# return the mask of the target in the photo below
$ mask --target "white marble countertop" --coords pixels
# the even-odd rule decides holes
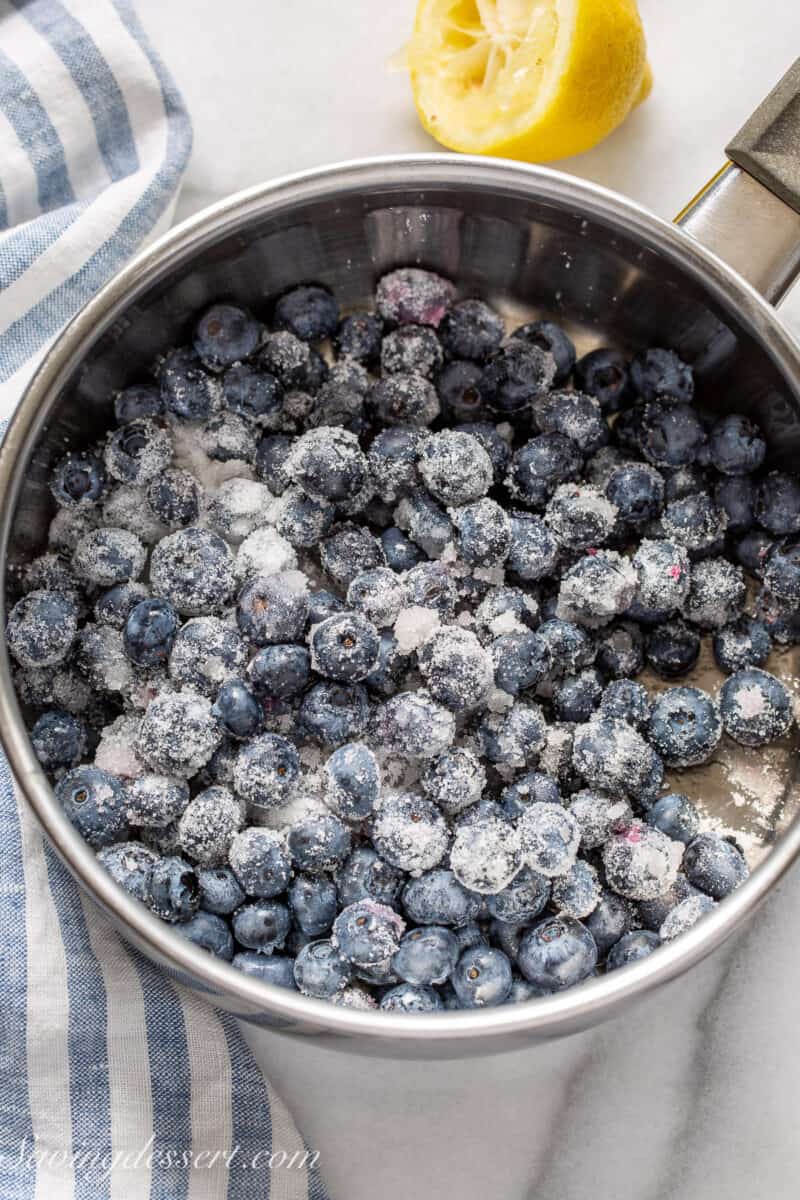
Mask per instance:
[[[699,968],[605,1027],[517,1054],[466,1062],[402,1063],[348,1056],[252,1030],[245,1033],[320,1157],[333,1200],[450,1200],[702,1200],[711,1195],[733,1200],[797,1200],[800,1150],[795,1111],[800,1075],[800,920],[800,871],[795,871],[736,940]],[[168,0],[137,0],[141,18],[183,91],[195,123],[195,149],[178,209],[179,218],[239,188],[288,171],[362,155],[434,149],[416,122],[403,75],[388,73],[385,62],[407,38],[415,0]],[[628,194],[669,218],[718,167],[725,144],[798,53],[798,16],[791,0],[703,0],[693,5],[640,0],[657,85],[651,97],[616,134],[595,150],[558,166]],[[800,287],[783,306],[786,321],[800,334]]]

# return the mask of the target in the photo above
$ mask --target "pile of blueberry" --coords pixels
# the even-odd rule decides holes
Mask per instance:
[[[579,359],[565,330],[548,320],[526,324],[508,336],[501,316],[479,298],[458,300],[449,281],[421,269],[399,269],[379,279],[374,311],[345,315],[324,286],[298,286],[276,301],[269,327],[238,306],[217,303],[199,317],[191,341],[156,362],[152,378],[109,399],[115,427],[93,447],[69,453],[51,472],[56,505],[47,549],[23,570],[5,631],[36,752],[66,813],[117,882],[187,938],[254,977],[342,1005],[405,1013],[500,1005],[552,993],[641,958],[691,926],[745,879],[748,865],[734,840],[709,831],[687,796],[669,790],[663,774],[709,762],[723,735],[751,748],[785,737],[794,721],[790,693],[765,666],[774,648],[800,642],[800,480],[764,467],[766,445],[755,422],[743,415],[714,416],[695,406],[693,371],[671,349],[595,350]],[[672,682],[690,674],[707,634],[725,681],[717,697],[682,681],[651,696],[636,678],[645,668]]]

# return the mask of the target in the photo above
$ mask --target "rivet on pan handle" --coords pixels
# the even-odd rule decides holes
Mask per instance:
[[[726,148],[728,161],[675,219],[683,229],[730,264],[768,299],[777,303],[800,273],[800,62],[799,58]]]

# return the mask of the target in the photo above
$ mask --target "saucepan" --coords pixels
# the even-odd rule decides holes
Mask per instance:
[[[594,346],[669,345],[693,366],[704,406],[756,417],[768,440],[771,465],[796,470],[800,461],[800,350],[773,309],[800,270],[800,60],[729,146],[724,167],[671,225],[621,196],[552,170],[500,161],[445,155],[385,157],[336,165],[268,182],[213,205],[147,248],[92,299],[52,346],[20,403],[0,450],[0,622],[5,625],[4,596],[12,571],[41,551],[52,512],[47,480],[49,467],[66,449],[88,444],[108,425],[108,394],[141,378],[156,356],[185,336],[196,311],[222,295],[261,312],[279,292],[301,281],[325,282],[347,307],[365,305],[380,274],[399,265],[418,264],[453,278],[467,294],[482,294],[522,317],[544,314],[566,325],[582,353]],[[483,1011],[404,1015],[341,1008],[248,978],[183,939],[115,884],[64,816],[35,757],[14,692],[6,649],[0,646],[0,734],[19,786],[61,859],[125,936],[143,952],[221,1008],[292,1035],[314,1035],[356,1052],[417,1057],[492,1053],[588,1027],[686,970],[712,951],[748,917],[800,853],[799,793],[796,752],[766,764],[741,752],[687,784],[705,813],[743,836],[755,867],[746,883],[692,930],[639,963],[551,997]]]

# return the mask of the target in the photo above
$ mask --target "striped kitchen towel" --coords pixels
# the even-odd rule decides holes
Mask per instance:
[[[282,1103],[258,1069],[235,1022],[163,974],[119,938],[107,921],[84,899],[16,794],[6,761],[0,761],[0,1200],[325,1200],[316,1162]],[[167,227],[191,146],[191,128],[182,101],[125,0],[0,0],[0,417],[9,415],[42,353],[63,325],[142,243]]]

